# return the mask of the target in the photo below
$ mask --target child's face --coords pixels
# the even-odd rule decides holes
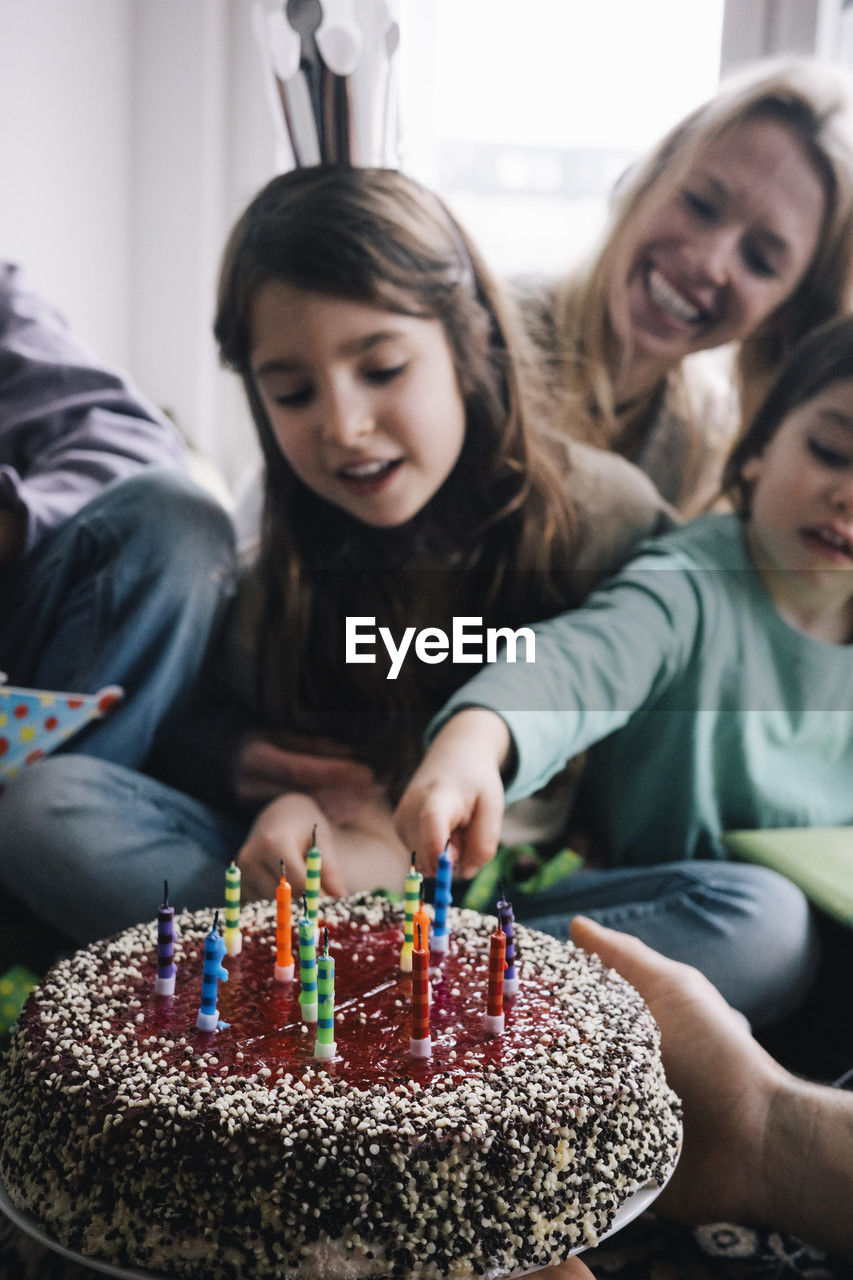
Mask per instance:
[[[741,475],[752,487],[748,525],[749,539],[759,568],[774,571],[770,594],[808,595],[816,605],[845,606],[853,595],[853,383],[853,379],[834,382],[788,415],[761,454],[746,460]]]
[[[269,281],[260,290],[252,307],[250,360],[257,387],[280,449],[299,478],[317,495],[371,526],[392,528],[409,520],[425,506],[447,479],[461,453],[465,432],[465,411],[448,342],[441,321],[388,312],[369,305],[306,291],[279,281]]]
[[[636,241],[625,280],[616,282],[609,304],[615,334],[637,355],[670,368],[691,352],[747,337],[794,292],[814,256],[825,207],[823,184],[792,133],[779,123],[758,119],[734,125],[701,149],[677,189],[648,210],[636,230]]]

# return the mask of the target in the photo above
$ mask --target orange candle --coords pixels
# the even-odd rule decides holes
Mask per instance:
[[[423,898],[421,895],[418,909],[415,911],[413,919],[413,937],[416,937],[418,928],[420,928],[424,944],[428,952],[429,946],[430,918],[424,904]]]
[[[485,1031],[491,1035],[501,1035],[504,1030],[503,994],[503,984],[506,965],[506,936],[499,924],[490,939],[487,1006],[484,1022]]]
[[[429,1022],[429,950],[421,928],[416,924],[412,961],[412,1029],[410,1039],[410,1052],[414,1057],[425,1058],[431,1056],[431,1040]]]
[[[285,982],[293,980],[295,967],[292,949],[291,914],[292,892],[284,872],[283,861],[281,867],[281,879],[276,891],[276,959],[274,974],[276,981]]]

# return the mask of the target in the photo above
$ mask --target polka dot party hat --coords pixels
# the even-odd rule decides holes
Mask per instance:
[[[109,686],[92,695],[76,694],[13,687],[6,684],[6,677],[0,672],[0,788],[23,768],[55,750],[92,720],[106,715],[122,698],[123,690],[117,686]]]

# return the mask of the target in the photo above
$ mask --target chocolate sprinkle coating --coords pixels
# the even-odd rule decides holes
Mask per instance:
[[[436,1051],[427,1064],[400,1056],[395,1044],[408,1044],[406,998],[371,1009],[372,990],[336,1009],[340,1061],[328,1068],[312,1059],[314,1029],[275,1028],[287,1041],[287,1062],[237,1025],[209,1034],[164,1023],[151,977],[154,927],[145,923],[85,949],[54,966],[28,1001],[0,1073],[0,1172],[14,1204],[35,1215],[55,1240],[92,1258],[196,1280],[310,1280],[317,1277],[439,1280],[476,1275],[493,1280],[553,1264],[606,1233],[619,1206],[640,1187],[665,1181],[676,1161],[681,1137],[680,1106],[661,1070],[658,1028],[637,992],[593,956],[516,924],[521,991],[507,1014],[507,1035],[479,1049],[470,1027],[486,968],[493,917],[451,908],[453,962],[432,982]],[[343,901],[321,901],[321,915],[340,949],[375,963],[383,930],[399,951],[403,913],[380,896],[358,895]],[[211,912],[175,914],[178,981],[199,970]],[[241,910],[244,951],[263,946],[275,957],[275,903],[255,903]],[[347,1028],[355,1028],[368,1068],[347,1060]],[[236,1002],[240,973],[224,988]],[[401,980],[389,971],[384,988]]]

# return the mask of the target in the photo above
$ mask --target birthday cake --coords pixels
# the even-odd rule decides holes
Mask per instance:
[[[156,927],[142,924],[58,962],[29,1000],[0,1073],[0,1173],[13,1204],[36,1217],[49,1237],[92,1258],[172,1277],[311,1280],[315,1277],[504,1277],[542,1268],[601,1238],[621,1205],[642,1186],[664,1182],[676,1161],[680,1135],[680,1108],[662,1073],[657,1026],[636,991],[594,957],[516,924],[518,994],[505,1002],[503,1034],[484,1031],[494,917],[450,908],[450,946],[431,972],[428,1057],[412,1055],[412,975],[401,972],[402,912],[380,897],[362,895],[342,901],[320,900],[320,916],[335,963],[334,1058],[314,1057],[316,1028],[304,1020],[298,980],[276,981],[276,906],[259,902],[241,910],[242,950],[222,962],[230,977],[218,987],[215,1030],[196,1027],[211,911],[175,915],[175,994],[156,993]]]

